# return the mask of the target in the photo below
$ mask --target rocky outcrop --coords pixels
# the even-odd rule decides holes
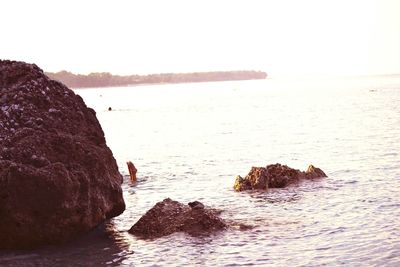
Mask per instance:
[[[322,177],[326,177],[326,174],[322,170],[311,165],[308,167],[307,171],[303,172],[296,169],[291,168],[285,165],[278,164],[275,164],[264,167],[252,167],[248,175],[244,178],[237,176],[235,181],[234,188],[235,191],[253,190],[266,190],[269,188],[282,188],[290,184],[297,182],[302,179],[312,179]]]
[[[11,61],[0,61],[0,248],[28,248],[40,245],[62,242],[91,229],[107,219],[121,214],[125,208],[121,187],[122,179],[113,156],[105,141],[104,134],[93,110],[87,107],[81,98],[61,83],[51,80],[35,65]]]
[[[227,225],[222,219],[218,217],[218,212],[214,210],[205,208],[203,204],[197,201],[191,202],[187,205],[178,202],[168,198],[160,202],[159,202],[152,208],[133,225],[129,231],[132,234],[141,238],[156,238],[168,235],[177,232],[185,232],[194,236],[206,234],[225,229]]]

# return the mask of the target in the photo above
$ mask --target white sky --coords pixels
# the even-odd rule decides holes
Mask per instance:
[[[272,74],[343,74],[400,73],[400,1],[396,0],[273,0],[242,0],[201,0],[197,1],[185,0],[138,1],[130,0],[98,1],[50,0],[1,0],[0,5],[0,58],[19,60],[35,63],[47,71],[68,70],[77,73],[85,73],[103,71],[120,74],[249,69],[262,70]]]

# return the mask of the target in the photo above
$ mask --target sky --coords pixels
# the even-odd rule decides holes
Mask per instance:
[[[400,73],[400,1],[396,0],[273,0],[203,0],[199,1],[185,0],[141,0],[92,1],[88,0],[1,0],[0,5],[0,59],[18,60],[36,64],[46,71],[68,70],[75,73],[106,72],[123,75],[132,74],[229,70],[260,70],[272,75],[347,75]]]

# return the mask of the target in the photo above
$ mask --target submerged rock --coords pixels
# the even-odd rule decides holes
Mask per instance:
[[[225,229],[227,225],[222,219],[217,216],[219,213],[211,209],[204,208],[203,204],[197,201],[193,202],[189,205],[185,205],[176,201],[167,198],[160,202],[159,202],[152,208],[133,225],[128,232],[142,238],[156,238],[168,235],[177,232],[185,232],[194,236],[198,235],[209,234],[213,232]]]
[[[28,248],[40,245],[63,242],[91,229],[107,219],[121,214],[125,208],[121,187],[122,179],[115,160],[105,141],[104,134],[93,110],[87,107],[81,98],[61,83],[51,80],[35,65],[11,61],[0,61],[0,248]]]
[[[244,178],[237,176],[235,180],[234,189],[235,191],[254,190],[266,190],[269,188],[282,188],[292,183],[294,183],[302,179],[312,179],[322,177],[326,177],[326,174],[322,170],[311,165],[308,167],[307,171],[303,172],[296,169],[291,168],[285,165],[278,164],[275,164],[264,167],[252,167],[248,175]]]

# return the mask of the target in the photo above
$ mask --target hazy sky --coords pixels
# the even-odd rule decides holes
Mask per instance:
[[[119,74],[248,69],[262,70],[272,74],[330,74],[400,73],[400,0],[331,0],[280,0],[268,1],[242,0],[202,0],[198,1],[182,0],[139,1],[129,0],[102,1],[44,0],[1,0],[0,5],[0,58],[20,60],[35,63],[47,71],[58,71],[64,69],[79,73],[105,71]]]

